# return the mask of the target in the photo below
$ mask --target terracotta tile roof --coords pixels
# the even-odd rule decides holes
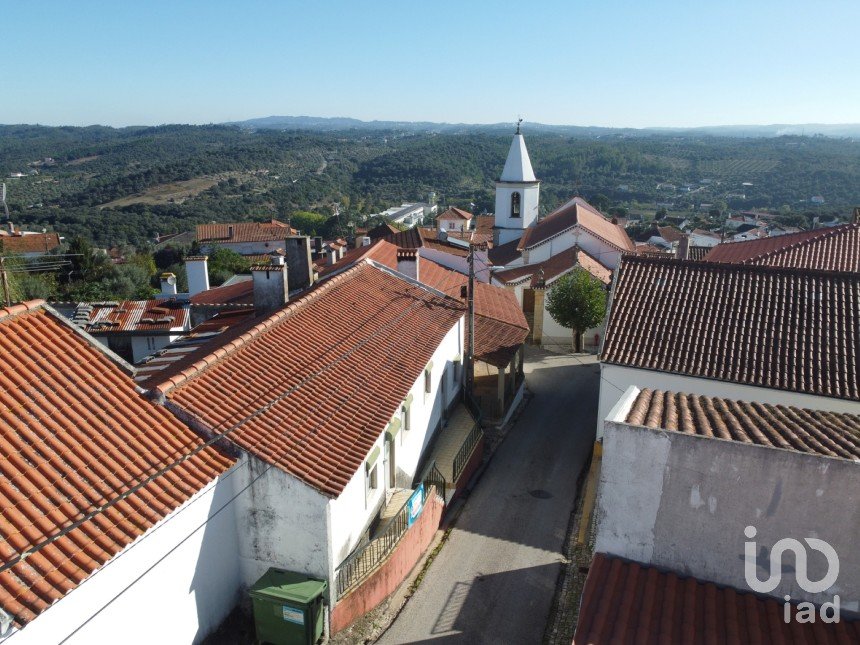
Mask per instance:
[[[722,243],[714,247],[705,258],[708,262],[727,262],[826,270],[860,272],[860,224],[847,224],[838,226],[747,241]]]
[[[89,332],[94,334],[148,332],[166,331],[188,328],[190,319],[188,306],[184,303],[176,300],[154,299],[150,300],[111,302],[78,303],[73,320]]]
[[[458,257],[468,257],[469,251],[465,245],[461,246],[451,242],[439,240],[435,230],[432,230],[422,233],[423,239],[423,248],[438,250]]]
[[[338,261],[332,265],[327,265],[320,269],[318,278],[322,279],[344,270],[364,259],[369,259],[393,269],[397,268],[397,247],[383,239],[378,239],[369,245],[355,248],[349,251]]]
[[[464,317],[464,308],[457,302],[405,281],[366,260],[351,269],[324,282],[308,293],[158,387],[171,401],[197,417],[201,423],[220,433],[230,429],[227,438],[244,450],[289,473],[333,498],[339,495],[358,468],[446,334]]]
[[[530,287],[535,287],[539,280],[540,271],[543,270],[543,280],[547,284],[568,272],[578,265],[585,269],[596,278],[607,285],[611,282],[612,270],[602,264],[595,258],[581,249],[575,247],[557,254],[543,262],[495,272],[494,277],[508,284],[518,284],[527,280]]]
[[[501,245],[495,246],[488,251],[488,255],[489,259],[494,266],[504,266],[521,257],[521,252],[518,248],[519,244],[519,240],[513,240]]]
[[[579,616],[573,643],[578,645],[682,643],[689,645],[712,643],[778,643],[782,645],[838,645],[860,642],[860,621],[852,621],[843,616],[838,623],[800,623],[793,621],[787,624],[782,620],[783,603],[778,600],[736,590],[603,554],[598,552],[593,557],[581,599]]]
[[[422,227],[414,227],[404,231],[400,231],[386,236],[382,239],[400,248],[421,248],[423,245]]]
[[[224,285],[207,290],[194,295],[190,299],[192,306],[238,305],[253,305],[253,280],[246,280],[228,285]]]
[[[291,235],[297,235],[298,231],[285,223],[273,219],[266,222],[247,222],[203,224],[197,226],[197,241],[202,244],[223,243],[258,242],[282,240]],[[231,227],[233,231],[232,237],[230,233]]]
[[[0,552],[6,565],[47,540],[51,541],[0,574],[0,605],[21,627],[75,587],[230,466],[233,460],[208,447],[147,483],[147,479],[203,445],[201,439],[162,407],[156,406],[137,393],[133,381],[76,330],[39,306],[39,302],[0,311],[0,456]],[[142,487],[117,503],[106,506],[141,483]]]
[[[473,214],[467,211],[454,207],[449,208],[441,214],[437,216],[437,220],[453,220],[457,219],[462,220],[470,220],[473,218]]]
[[[475,282],[475,358],[497,366],[507,365],[513,355],[526,340],[529,330],[528,323],[515,295],[511,290],[480,282]],[[462,287],[467,285],[469,277],[422,257],[420,261],[419,277],[422,282],[459,300]]]
[[[518,248],[522,250],[533,247],[546,241],[577,225],[621,251],[634,251],[634,245],[623,228],[607,219],[597,210],[580,197],[575,197],[546,217],[527,229],[520,241]]]
[[[671,243],[675,242],[679,242],[683,239],[687,238],[687,235],[675,227],[661,226],[655,226],[660,237]]]
[[[478,215],[475,219],[475,232],[480,233],[489,234],[492,238],[493,230],[495,223],[495,215]]]
[[[385,237],[385,236],[400,232],[398,228],[389,223],[383,223],[367,231],[365,234],[373,240]]]
[[[4,236],[0,237],[0,252],[9,254],[47,253],[56,249],[60,246],[60,236],[56,233],[37,233],[24,235]]]
[[[860,460],[860,415],[805,409],[790,406],[774,405],[689,394],[644,389],[639,393],[625,421],[631,424],[784,449],[832,457]]]
[[[860,274],[814,271],[623,256],[614,289],[602,355],[603,362],[819,395],[860,400],[858,369],[860,361]]]

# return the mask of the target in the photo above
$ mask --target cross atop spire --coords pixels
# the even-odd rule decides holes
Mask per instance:
[[[521,117],[519,117],[517,123],[516,135],[517,134],[521,134],[521,128],[520,128],[522,121],[523,123],[523,118]]]

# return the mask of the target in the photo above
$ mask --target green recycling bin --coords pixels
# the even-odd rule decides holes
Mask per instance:
[[[253,605],[257,642],[275,645],[313,645],[322,637],[324,616],[323,605],[327,585],[326,581],[311,578],[303,574],[271,567],[253,586],[249,592]]]

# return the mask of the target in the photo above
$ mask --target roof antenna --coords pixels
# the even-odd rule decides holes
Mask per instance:
[[[520,126],[523,121],[523,119],[520,115],[518,118],[517,125],[516,133],[517,135],[521,134]]]

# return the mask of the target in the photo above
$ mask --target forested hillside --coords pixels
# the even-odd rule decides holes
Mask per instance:
[[[285,216],[299,209],[329,214],[337,203],[345,218],[357,219],[405,200],[425,200],[433,190],[442,205],[475,205],[476,211],[493,210],[493,182],[501,170],[512,133],[483,132],[448,134],[396,130],[286,131],[213,125],[121,128],[85,127],[0,126],[0,170],[8,187],[8,201],[14,221],[23,227],[56,230],[68,238],[82,234],[99,246],[134,245],[143,248],[155,235],[188,230],[199,222]],[[854,140],[817,137],[740,138],[658,134],[632,137],[621,134],[574,136],[525,130],[535,172],[542,181],[542,210],[546,213],[577,192],[605,207],[616,206],[636,211],[660,208],[680,211],[771,208],[788,215],[822,211],[846,216],[860,201],[860,143]],[[810,203],[812,196],[824,197],[824,205]]]

